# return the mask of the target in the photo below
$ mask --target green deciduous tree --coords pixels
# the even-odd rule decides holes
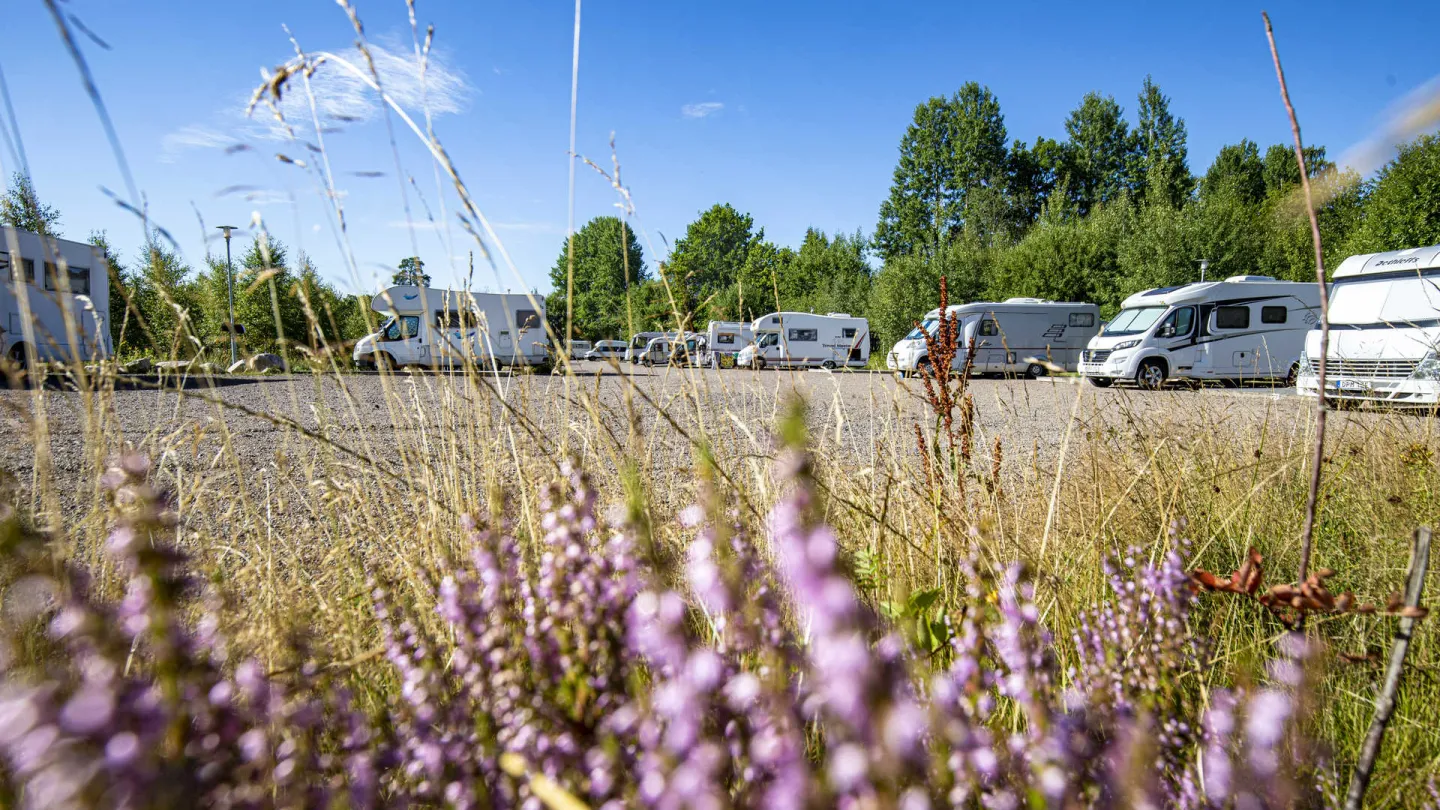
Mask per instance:
[[[1363,220],[1359,225],[1351,245],[1351,253],[1392,250],[1440,244],[1440,135],[1425,135],[1400,147],[1398,155],[1382,169],[1367,188]]]
[[[903,137],[889,197],[882,204],[874,240],[878,253],[885,259],[919,250],[932,250],[967,229],[989,238],[1008,229],[1011,218],[1005,185],[1010,170],[1004,121],[998,100],[989,89],[970,81],[949,98],[937,96],[918,106]]]
[[[424,261],[418,257],[412,256],[403,259],[399,262],[397,271],[392,278],[392,284],[399,286],[408,286],[429,287],[431,283],[431,277],[424,272]]]
[[[688,226],[684,235],[677,241],[669,259],[667,272],[684,320],[691,324],[707,322],[712,316],[723,317],[727,314],[718,310],[712,311],[711,300],[734,289],[752,248],[763,239],[763,231],[754,232],[752,216],[740,213],[728,203],[714,205]]]
[[[1202,197],[1231,194],[1240,202],[1246,204],[1258,203],[1265,196],[1266,188],[1263,163],[1260,158],[1257,144],[1245,138],[1241,143],[1223,146],[1199,185]]]
[[[1180,207],[1189,197],[1195,184],[1188,167],[1187,133],[1184,120],[1174,117],[1169,109],[1170,101],[1147,75],[1138,98],[1137,121],[1135,133],[1135,157],[1131,172],[1140,198],[1153,202],[1163,202],[1172,207]]]
[[[1267,195],[1287,193],[1300,185],[1300,173],[1293,146],[1282,144],[1276,144],[1269,147],[1262,160],[1261,172]],[[1304,152],[1307,173],[1312,180],[1335,168],[1334,162],[1328,161],[1325,146],[1306,146]]]
[[[646,277],[642,250],[634,232],[618,217],[605,216],[592,219],[574,234],[573,245],[573,340],[625,339],[629,334],[629,323],[634,311],[633,292]],[[566,296],[572,255],[571,240],[566,238],[556,262],[549,272],[553,291],[546,301],[547,314],[563,336],[566,313]]]
[[[0,224],[53,237],[61,237],[59,229],[60,215],[57,209],[41,202],[29,176],[18,172],[12,176],[10,184],[4,196],[0,198]]]
[[[1102,96],[1094,92],[1086,94],[1080,106],[1071,113],[1066,122],[1069,183],[1079,214],[1084,215],[1097,205],[1115,200],[1133,188],[1131,151],[1133,142],[1121,108],[1112,96]]]

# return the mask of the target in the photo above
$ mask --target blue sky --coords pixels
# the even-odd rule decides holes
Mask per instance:
[[[1440,74],[1440,57],[1412,34],[1440,28],[1440,4],[1425,2],[1125,3],[957,2],[869,3],[617,3],[592,0],[583,8],[577,150],[609,169],[612,131],[650,261],[705,207],[724,201],[752,214],[771,240],[797,246],[806,228],[870,233],[891,178],[899,141],[917,103],[974,79],[998,94],[1011,138],[1063,137],[1063,120],[1088,90],[1116,96],[1131,119],[1142,78],[1150,73],[1188,125],[1191,169],[1202,173],[1221,146],[1248,137],[1264,146],[1290,138],[1260,20],[1262,7],[1271,13],[1306,139],[1339,154],[1375,133],[1396,101]],[[455,224],[456,196],[438,191],[434,169],[415,137],[395,118],[395,150],[375,101],[335,73],[322,73],[327,109],[353,118],[324,135],[349,228],[344,249],[316,175],[275,159],[276,152],[310,161],[304,146],[278,138],[268,112],[246,120],[242,110],[264,67],[293,56],[283,23],[307,50],[349,51],[355,38],[341,9],[328,0],[256,0],[247,4],[70,0],[61,4],[111,47],[80,38],[153,219],[171,232],[193,265],[218,246],[199,225],[248,225],[256,212],[292,250],[303,249],[346,292],[376,287],[400,258],[419,251],[439,285],[460,279],[473,240]],[[503,265],[497,276],[477,258],[476,288],[549,288],[548,273],[565,238],[573,4],[557,2],[485,4],[418,0],[418,19],[438,32],[429,85],[435,129],[514,262],[519,280]],[[42,196],[63,212],[62,231],[73,239],[104,229],[128,259],[143,239],[140,222],[99,191],[102,185],[124,196],[126,185],[41,0],[8,2],[1,57],[30,171]],[[418,113],[420,96],[404,2],[360,0],[359,11],[395,91]],[[615,211],[616,194],[601,176],[582,164],[577,171],[576,222]],[[0,144],[0,164],[7,176],[18,168],[17,156]],[[425,206],[438,218],[443,201],[448,228],[426,223]],[[401,188],[416,226],[407,228]]]

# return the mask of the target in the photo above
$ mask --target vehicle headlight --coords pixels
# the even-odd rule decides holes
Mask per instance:
[[[1297,376],[1313,376],[1315,372],[1307,353],[1302,350],[1298,364]]]
[[[1140,344],[1140,339],[1133,339],[1131,340],[1123,341],[1113,346],[1111,351],[1119,351],[1134,348]]]
[[[1440,381],[1440,354],[1431,350],[1417,365],[1411,379],[1431,381]]]

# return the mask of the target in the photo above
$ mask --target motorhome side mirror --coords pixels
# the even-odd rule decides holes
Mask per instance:
[[[1174,326],[1162,326],[1158,333],[1158,337],[1167,338],[1175,336],[1176,330]]]

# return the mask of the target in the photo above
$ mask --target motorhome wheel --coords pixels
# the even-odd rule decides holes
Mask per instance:
[[[764,369],[766,364],[764,358],[756,356],[751,364],[753,368],[758,371]]]
[[[1097,377],[1087,377],[1087,379],[1092,386],[1103,388],[1108,388],[1113,384],[1113,380],[1111,378]]]
[[[832,360],[826,360],[821,363],[821,367],[828,370],[832,370],[837,366]]]
[[[1295,388],[1297,384],[1300,365],[1296,361],[1290,368],[1284,380],[1284,387]]]
[[[1037,379],[1046,376],[1047,371],[1044,366],[1037,363],[1033,363],[1028,366],[1025,375],[1027,379]]]
[[[1166,369],[1163,363],[1153,360],[1148,360],[1143,362],[1137,373],[1136,381],[1141,387],[1151,390],[1157,390],[1163,386],[1166,378]]]

